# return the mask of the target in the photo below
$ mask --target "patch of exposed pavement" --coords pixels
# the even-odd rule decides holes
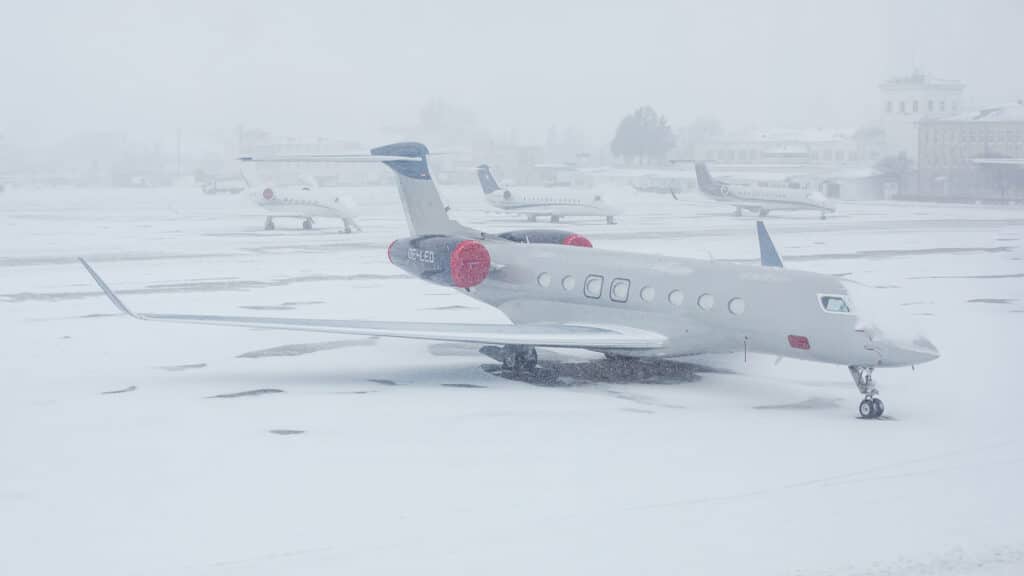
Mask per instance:
[[[272,434],[284,436],[288,436],[305,434],[306,430],[290,429],[272,429],[267,431]]]
[[[132,385],[125,388],[121,389],[106,391],[101,392],[102,395],[112,395],[133,392],[137,390],[137,386]]]
[[[158,367],[159,369],[171,372],[176,372],[199,369],[205,368],[208,365],[205,363],[196,363],[192,364],[186,364],[176,365],[162,366]]]
[[[209,399],[224,399],[246,397],[251,397],[272,394],[284,393],[284,390],[273,388],[262,388],[260,389],[256,389],[237,392],[212,395],[207,397]]]
[[[370,338],[351,340],[331,341],[315,343],[307,343],[286,345],[246,352],[237,356],[237,358],[250,358],[248,359],[275,357],[294,357],[323,351],[355,347],[376,345],[376,338]]]

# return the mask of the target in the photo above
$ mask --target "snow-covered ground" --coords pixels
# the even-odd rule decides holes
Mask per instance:
[[[542,352],[542,361],[562,361],[560,384],[543,386],[504,379],[482,369],[494,363],[471,346],[137,322],[117,314],[73,258],[85,255],[136,310],[440,321],[498,321],[500,315],[463,295],[410,278],[386,262],[385,246],[406,233],[397,194],[390,187],[349,191],[361,208],[363,233],[342,235],[327,220],[310,232],[288,226],[264,233],[261,216],[238,197],[208,197],[195,190],[8,190],[0,203],[0,574],[801,574],[1024,574],[1024,391],[1015,362],[1024,342],[1024,209],[906,204],[848,204],[826,222],[809,213],[770,216],[766,221],[788,266],[850,276],[872,285],[915,315],[944,356],[916,369],[878,371],[890,418],[876,422],[855,418],[859,396],[845,368],[769,358],[724,358],[725,371],[656,362],[608,379],[605,361],[590,353]],[[752,262],[758,257],[753,218],[734,218],[729,207],[623,193],[628,212],[615,227],[595,219],[562,222],[600,247]],[[514,217],[487,213],[478,188],[444,190],[455,214],[468,224],[496,231],[532,226]]]

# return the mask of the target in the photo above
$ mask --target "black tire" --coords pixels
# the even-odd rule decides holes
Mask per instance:
[[[874,412],[873,418],[879,418],[884,414],[885,410],[885,406],[880,398],[876,397],[872,399],[873,414]]]
[[[519,356],[518,352],[506,350],[502,357],[502,365],[504,369],[514,372],[517,372],[519,368]]]
[[[538,357],[536,349],[534,347],[530,347],[522,352],[519,361],[519,370],[523,372],[531,372],[535,370],[538,364]]]
[[[311,230],[313,226],[313,224],[311,220],[304,220],[302,224],[303,231],[304,230]]]
[[[859,406],[859,413],[862,418],[869,419],[875,417],[875,409],[873,401],[870,399],[866,398],[862,400]]]

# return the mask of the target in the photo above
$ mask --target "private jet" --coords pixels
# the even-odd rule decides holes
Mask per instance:
[[[940,352],[920,332],[895,329],[902,310],[879,316],[859,294],[871,292],[867,287],[832,275],[786,269],[762,221],[756,226],[761,258],[761,266],[597,249],[583,236],[564,230],[526,230],[492,234],[467,227],[449,217],[428,169],[428,149],[420,143],[399,143],[372,149],[369,156],[316,156],[306,161],[382,162],[395,173],[410,236],[394,240],[386,250],[391,264],[427,282],[457,290],[504,313],[509,323],[479,324],[344,320],[132,312],[85,260],[80,262],[117,309],[138,320],[474,343],[497,349],[505,372],[526,375],[537,370],[537,347],[587,349],[624,361],[647,357],[675,357],[746,352],[847,366],[863,398],[858,408],[861,418],[878,418],[885,410],[872,375],[876,368],[912,366],[936,359]],[[277,156],[249,161],[286,161]]]
[[[548,217],[552,223],[558,223],[563,216],[603,216],[608,224],[614,224],[616,215],[622,213],[619,209],[610,205],[598,194],[589,199],[583,194],[564,187],[532,188],[525,192],[514,191],[500,188],[487,165],[480,165],[477,169],[478,178],[487,201],[493,206],[505,212],[527,216],[529,221],[536,221],[538,217]]]
[[[354,203],[349,199],[338,194],[320,188],[315,181],[307,180],[299,185],[291,186],[276,186],[269,184],[250,188],[249,195],[256,204],[271,214],[265,217],[264,230],[272,230],[276,228],[275,219],[289,218],[301,220],[302,230],[312,230],[315,218],[341,219],[345,233],[362,230],[355,220],[356,211]]]
[[[818,191],[811,189],[805,184],[792,180],[774,181],[751,183],[727,183],[712,177],[705,163],[698,163],[694,166],[699,190],[714,200],[735,206],[735,216],[741,216],[744,209],[755,213],[764,218],[771,211],[813,210],[820,212],[821,219],[825,219],[827,213],[835,213],[835,204]]]

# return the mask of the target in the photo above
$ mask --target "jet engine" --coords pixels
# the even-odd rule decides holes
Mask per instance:
[[[490,270],[491,262],[490,254],[484,245],[477,241],[441,235],[428,235],[400,239],[392,242],[387,249],[389,261],[406,272],[435,283],[464,288],[476,287],[485,280]]]
[[[592,243],[585,237],[581,235],[566,231],[556,230],[516,230],[499,234],[499,237],[518,243],[543,244],[559,244],[573,246],[588,247],[592,247]]]

